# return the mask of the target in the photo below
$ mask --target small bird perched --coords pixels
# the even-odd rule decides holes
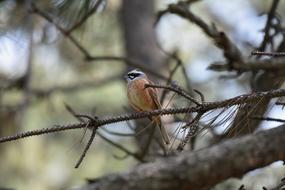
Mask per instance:
[[[137,111],[150,111],[158,109],[161,109],[161,106],[158,100],[157,89],[151,88],[145,88],[145,84],[152,84],[152,83],[148,78],[144,72],[137,70],[133,70],[129,72],[128,73],[125,77],[127,81],[127,92],[129,104]],[[170,144],[170,140],[168,135],[165,129],[162,125],[160,116],[155,116],[150,119],[155,121],[161,133],[163,140],[166,144]]]

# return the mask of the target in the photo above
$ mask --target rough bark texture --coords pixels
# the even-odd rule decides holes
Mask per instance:
[[[96,179],[92,182],[79,190],[114,190],[118,189],[123,190],[152,190],[156,189],[165,190],[179,189],[196,190],[203,189],[206,187],[210,187],[222,181],[231,177],[239,177],[251,170],[265,166],[275,161],[281,160],[285,160],[285,150],[283,146],[285,143],[285,124],[276,128],[264,131],[236,139],[229,140],[217,145],[194,152],[190,153],[185,153],[172,158],[158,160],[153,163],[143,164],[125,173],[113,174],[100,178]]]

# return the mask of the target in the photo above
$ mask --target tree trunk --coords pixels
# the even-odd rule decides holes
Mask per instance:
[[[164,56],[159,49],[157,45],[157,41],[154,26],[155,19],[155,15],[154,0],[122,0],[121,16],[121,20],[124,38],[125,42],[126,56],[131,59],[137,60],[142,63],[156,71],[160,68],[162,68],[162,65],[165,59]],[[141,135],[137,136],[137,141],[142,154],[145,154],[144,150],[148,145],[150,139],[152,139],[151,135],[154,125],[150,124],[150,120],[136,121],[136,130],[137,132],[141,131],[144,127],[149,127]],[[152,143],[151,150],[157,150],[158,147]],[[160,135],[156,131],[155,135],[155,139],[160,139]],[[155,78],[150,77],[152,81]],[[162,140],[159,140],[160,145]],[[127,68],[130,69],[135,69],[133,68]]]

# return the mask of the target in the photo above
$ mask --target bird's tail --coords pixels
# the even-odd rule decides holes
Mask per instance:
[[[158,125],[160,133],[161,133],[163,140],[166,144],[170,144],[170,139],[168,134],[166,130],[162,124],[161,119],[160,117],[156,117],[155,120],[157,125]]]

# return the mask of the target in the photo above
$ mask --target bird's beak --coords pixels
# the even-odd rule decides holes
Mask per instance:
[[[124,79],[127,80],[128,78],[128,76],[126,75],[124,75]]]

